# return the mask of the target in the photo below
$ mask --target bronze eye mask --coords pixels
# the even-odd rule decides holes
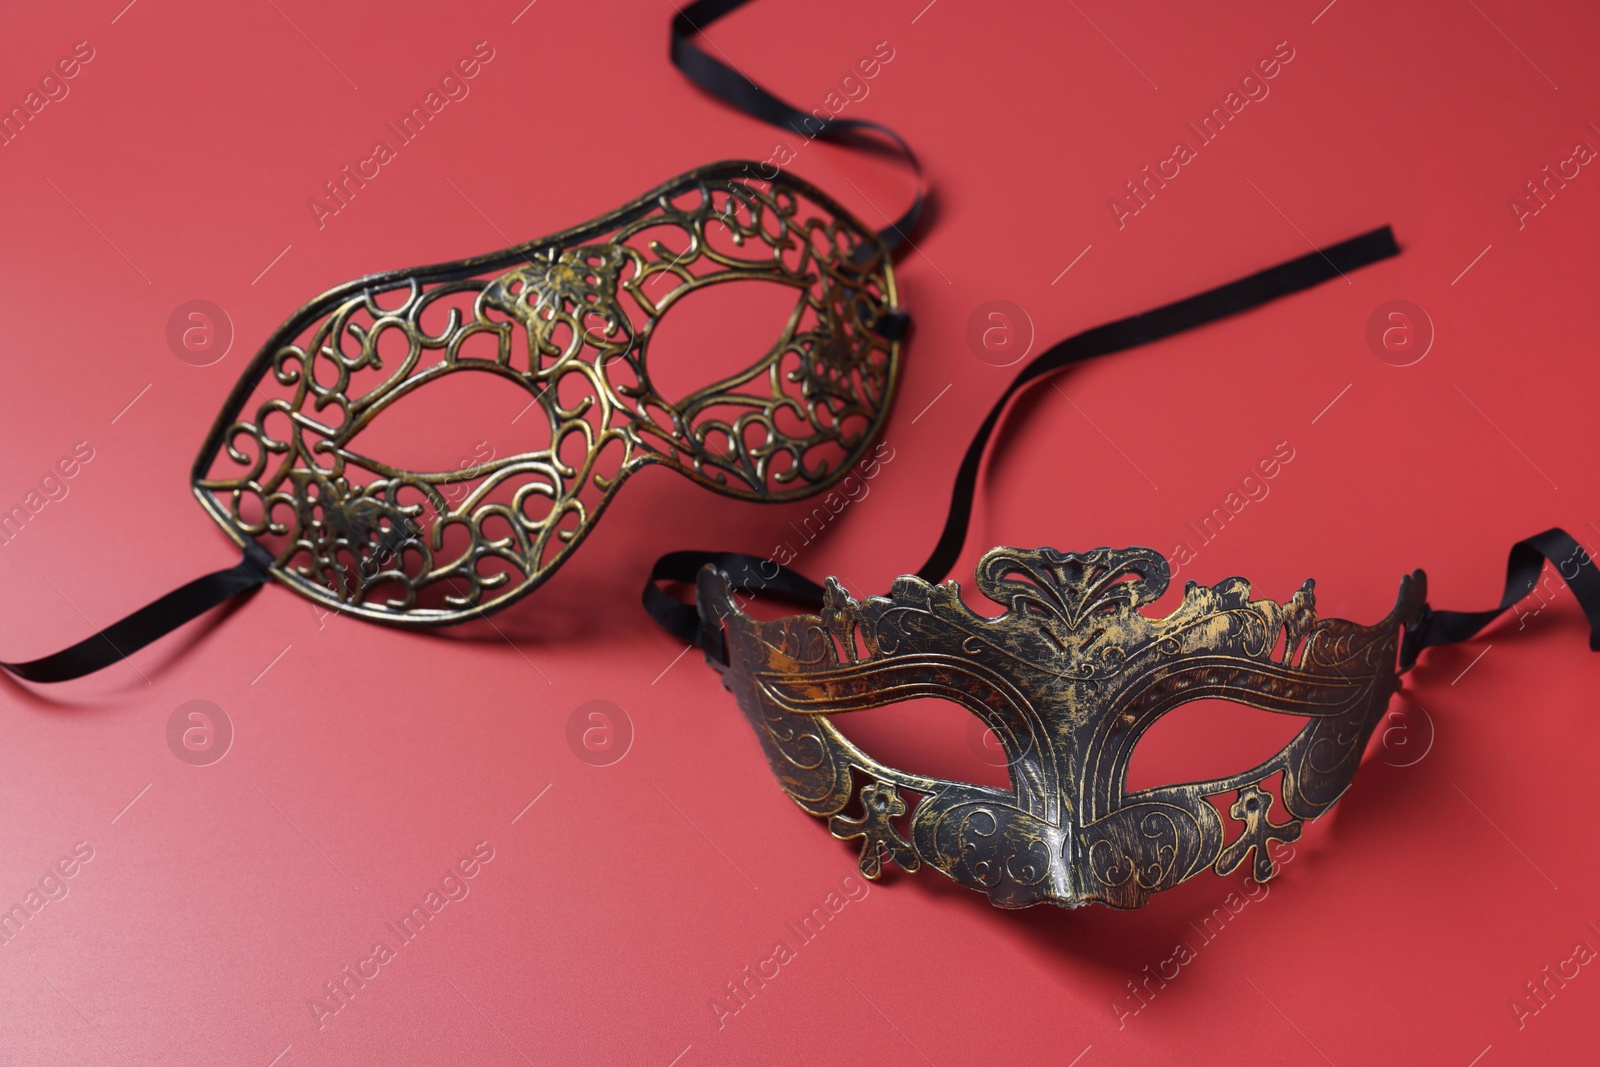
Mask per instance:
[[[749,178],[750,163],[701,167],[584,226],[493,255],[360,279],[317,298],[285,323],[254,358],[207,439],[194,470],[194,492],[205,508],[241,546],[251,538],[273,553],[272,576],[296,592],[333,609],[399,625],[443,625],[499,610],[541,585],[582,542],[628,477],[650,465],[667,467],[718,493],[759,502],[795,499],[828,489],[860,459],[882,424],[898,373],[900,317],[887,247],[878,236],[809,184],[783,173],[768,181]],[[539,445],[462,470],[406,470],[363,446],[363,432],[403,414],[397,403],[452,378],[488,388],[497,377],[526,392],[527,404],[517,428]],[[651,341],[678,304],[713,286],[757,283],[783,286],[794,293],[788,319],[773,323],[773,344],[736,373],[675,395],[661,390]],[[411,421],[404,431],[426,438],[433,427]]]
[[[1082,554],[995,548],[978,562],[977,589],[1008,610],[990,619],[966,606],[954,582],[936,586],[912,575],[897,580],[888,596],[854,601],[830,578],[819,613],[757,622],[738,608],[726,574],[708,566],[699,579],[699,603],[726,628],[725,682],[752,725],[782,789],[840,839],[860,841],[860,871],[876,879],[888,860],[911,872],[927,865],[1009,909],[1045,902],[1073,908],[1091,902],[1129,909],[1207,869],[1226,875],[1244,864],[1259,882],[1272,876],[1269,840],[1292,841],[1348,789],[1366,744],[1398,686],[1397,655],[1401,626],[1416,621],[1426,592],[1421,576],[1403,580],[1395,611],[1373,627],[1317,617],[1311,581],[1284,604],[1252,598],[1246,581],[1233,578],[1209,588],[1190,583],[1181,604],[1163,620],[1137,610],[1166,590],[1168,562],[1150,549],[1100,550]],[[1126,773],[1136,744],[1152,725],[1187,702],[1216,698],[1307,721],[1289,744],[1262,764],[1213,780],[1129,792]],[[949,700],[984,720],[1007,752],[1011,791],[906,773],[879,762],[845,737],[834,723],[851,712],[927,697]],[[1266,788],[1276,775],[1280,804]]]

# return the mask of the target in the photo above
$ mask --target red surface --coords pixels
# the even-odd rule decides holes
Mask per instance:
[[[51,689],[0,686],[0,903],[21,900],[78,841],[94,853],[0,952],[0,1058],[9,1063],[818,1063],[1510,1063],[1589,1061],[1600,980],[1585,967],[1520,1021],[1509,1004],[1600,933],[1600,849],[1592,832],[1600,663],[1569,600],[1427,659],[1407,680],[1402,715],[1335,814],[1310,830],[1281,876],[1207,941],[1194,926],[1243,886],[1206,875],[1137,912],[1003,912],[930,873],[873,886],[807,944],[786,927],[843,885],[854,855],[780,794],[718,677],[653,628],[635,605],[639,580],[657,552],[695,545],[771,552],[798,513],[717,499],[666,473],[631,483],[572,567],[483,632],[403,633],[318,614],[280,587],[93,678]],[[1296,458],[1180,575],[1210,582],[1240,573],[1281,599],[1314,574],[1322,611],[1366,620],[1388,610],[1401,572],[1425,566],[1437,605],[1472,609],[1495,602],[1507,544],[1553,524],[1596,538],[1600,477],[1592,431],[1600,177],[1586,167],[1520,228],[1509,201],[1581,142],[1597,146],[1596,12],[1582,5],[1294,3],[1138,11],[1100,2],[1007,11],[955,1],[806,5],[767,0],[713,28],[717,50],[797,103],[813,107],[882,40],[895,51],[853,113],[892,123],[918,148],[937,192],[936,222],[900,266],[915,325],[882,476],[796,563],[876,593],[926,553],[963,443],[1010,373],[979,360],[964,340],[973,309],[995,298],[1025,307],[1041,344],[1389,222],[1404,256],[1237,320],[1074,371],[1021,406],[961,567],[991,544],[1173,548],[1259,459],[1287,440]],[[0,648],[13,660],[53,650],[236,554],[192,500],[185,475],[214,412],[261,339],[312,294],[362,273],[486,251],[586,219],[691,166],[725,157],[765,158],[783,137],[698,95],[665,62],[668,4],[353,5],[97,2],[5,14],[3,102],[17,102],[81,40],[95,55],[0,155],[0,339],[8,356],[0,407],[0,505],[19,503],[78,441],[94,455],[0,554]],[[305,203],[482,40],[495,56],[432,124],[320,230]],[[1108,202],[1284,40],[1295,58],[1120,231]],[[875,222],[903,201],[906,180],[891,164],[812,144],[791,165]],[[961,724],[934,711],[915,737],[876,726],[885,754],[911,767],[982,773]],[[167,317],[192,298],[224,306],[237,334],[227,358],[195,368],[167,349]],[[1367,318],[1391,298],[1425,307],[1438,335],[1426,359],[1402,369],[1373,357]],[[222,706],[236,734],[221,762],[191,767],[168,751],[167,718],[189,699]],[[590,699],[625,708],[634,741],[619,763],[591,767],[568,748],[568,717]],[[1254,755],[1261,741],[1241,718],[1164,742],[1141,774]],[[385,929],[482,841],[494,852],[416,941],[401,946]],[[384,939],[396,956],[320,1029],[307,1002]],[[721,1026],[711,1003],[782,940],[794,957]],[[516,442],[501,414],[461,412],[439,440]],[[1182,941],[1194,957],[1135,1015],[1128,983],[1164,967]]]

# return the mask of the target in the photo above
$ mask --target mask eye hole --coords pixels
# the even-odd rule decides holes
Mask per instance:
[[[353,452],[393,467],[416,472],[460,472],[467,475],[494,457],[548,450],[551,442],[550,420],[540,408],[530,405],[534,395],[506,377],[473,367],[450,372],[397,398],[346,443]]]
[[[878,762],[904,772],[958,782],[1011,789],[1005,753],[983,721],[962,705],[931,696],[830,717],[832,724],[852,742]]]
[[[1224,778],[1260,764],[1280,752],[1309,721],[1304,717],[1265,712],[1226,700],[1210,699],[1189,702],[1167,713],[1147,730],[1133,750],[1127,774],[1126,791],[1130,793],[1162,786]]]
[[[658,394],[674,403],[717,382],[747,373],[774,350],[803,293],[790,285],[753,279],[714,283],[690,292],[671,305],[648,338],[648,375]],[[768,391],[770,385],[763,376],[741,391]]]

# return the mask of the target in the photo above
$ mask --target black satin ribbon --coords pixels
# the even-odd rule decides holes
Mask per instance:
[[[1503,596],[1498,607],[1478,612],[1436,611],[1425,605],[1418,621],[1407,625],[1402,638],[1399,663],[1401,672],[1410,670],[1423,649],[1462,642],[1472,638],[1535,589],[1547,560],[1554,567],[1578,601],[1591,627],[1590,650],[1600,651],[1600,573],[1585,549],[1563,529],[1553,528],[1513,544],[1509,554]]]
[[[1043,377],[1073,363],[1141,346],[1260,306],[1271,301],[1318,285],[1399,253],[1390,228],[1384,227],[1183,300],[1079,333],[1057,343],[1026,365],[993,405],[973,439],[959,468],[946,524],[932,553],[916,574],[933,584],[947,577],[962,548],[969,526],[981,461],[1004,410],[1017,394]]]
[[[268,579],[273,557],[254,541],[248,541],[239,564],[192,581],[87,638],[61,651],[23,663],[0,663],[0,669],[30,682],[53,683],[81,677],[113,664],[208,611],[262,585]]]
[[[682,8],[671,22],[669,55],[672,63],[697,86],[749,116],[804,137],[860,146],[881,144],[871,137],[872,133],[885,137],[909,166],[916,179],[916,191],[912,204],[900,217],[878,232],[891,250],[901,244],[916,225],[924,207],[926,187],[920,162],[905,140],[895,130],[871,120],[833,117],[822,118],[794,107],[694,45],[691,40],[718,19],[745,5],[751,0],[698,0]]]
[[[990,440],[1010,402],[1026,387],[1071,364],[1147,344],[1260,306],[1398,254],[1399,250],[1389,227],[1384,227],[1176,302],[1079,333],[1056,344],[1026,364],[995,402],[975,435],[958,470],[945,525],[932,554],[916,574],[933,584],[945,579],[958,557],[970,525],[980,466]],[[667,594],[658,583],[665,581],[691,582],[700,568],[708,563],[727,572],[732,589],[741,592],[778,591],[817,607],[821,602],[821,587],[812,580],[768,560],[742,554],[686,551],[666,555],[657,563],[643,592],[644,609],[669,632],[707,650],[709,660],[721,660],[721,622],[703,619],[696,608]]]
[[[662,627],[679,638],[706,651],[708,659],[721,663],[727,662],[720,621],[704,619],[696,604],[681,602],[660,587],[662,581],[693,583],[701,569],[709,564],[725,574],[736,591],[778,594],[810,610],[820,609],[824,592],[822,587],[807,577],[764,558],[741,553],[695,550],[685,550],[666,554],[657,560],[644,587],[642,601],[646,612]],[[772,575],[765,573],[766,568],[772,568]]]

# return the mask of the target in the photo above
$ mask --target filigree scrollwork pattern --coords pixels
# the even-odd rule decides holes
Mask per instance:
[[[1399,629],[1417,616],[1427,593],[1420,572],[1403,578],[1393,612],[1373,626],[1317,617],[1311,581],[1283,602],[1253,598],[1243,578],[1186,587],[1182,601],[1163,619],[1139,611],[1164,593],[1171,573],[1160,554],[1141,548],[1080,553],[996,548],[978,561],[976,588],[1005,611],[991,618],[968,609],[955,582],[935,586],[909,575],[895,580],[888,596],[856,600],[830,579],[820,613],[759,622],[739,610],[724,576],[708,566],[698,578],[701,611],[727,628],[726,682],[755,729],[781,785],[808,813],[828,818],[835,837],[864,837],[862,871],[875,839],[911,849],[911,858],[985,894],[998,906],[1103,904],[1128,909],[1208,869],[1228,874],[1252,858],[1251,875],[1262,882],[1275,874],[1269,842],[1296,840],[1305,821],[1322,815],[1348,787],[1369,738],[1396,688]],[[1221,779],[1128,790],[1128,767],[1136,744],[1157,721],[1185,703],[1219,699],[1305,720],[1299,732],[1269,760]],[[838,725],[850,712],[926,697],[945,699],[984,719],[1006,748],[1011,788],[1001,789],[907,773],[875,760],[850,740]],[[856,780],[865,780],[862,819],[842,817]],[[909,806],[909,842],[888,822]],[[1279,802],[1288,816],[1281,824],[1268,817]]]
[[[588,224],[493,255],[365,278],[334,289],[291,316],[256,356],[229,398],[194,467],[193,488],[201,503],[236,540],[257,539],[276,557],[274,575],[298,592],[338,610],[393,623],[431,625],[458,622],[505,606],[544,582],[585,538],[624,480],[647,465],[663,465],[728,496],[764,501],[794,499],[825,490],[847,474],[880,430],[898,376],[900,314],[887,250],[879,236],[814,187],[785,173],[756,180],[753,167],[730,162],[699,168]],[[698,292],[739,282],[763,282],[793,296],[790,312],[774,323],[771,346],[744,355],[740,370],[671,392],[661,382],[691,379],[649,360],[659,325],[674,308]],[[437,428],[423,419],[396,433],[394,405],[451,378],[487,388],[491,377],[521,390],[526,403],[509,428],[519,447],[452,468],[421,469],[400,462],[373,438],[426,441]]]

